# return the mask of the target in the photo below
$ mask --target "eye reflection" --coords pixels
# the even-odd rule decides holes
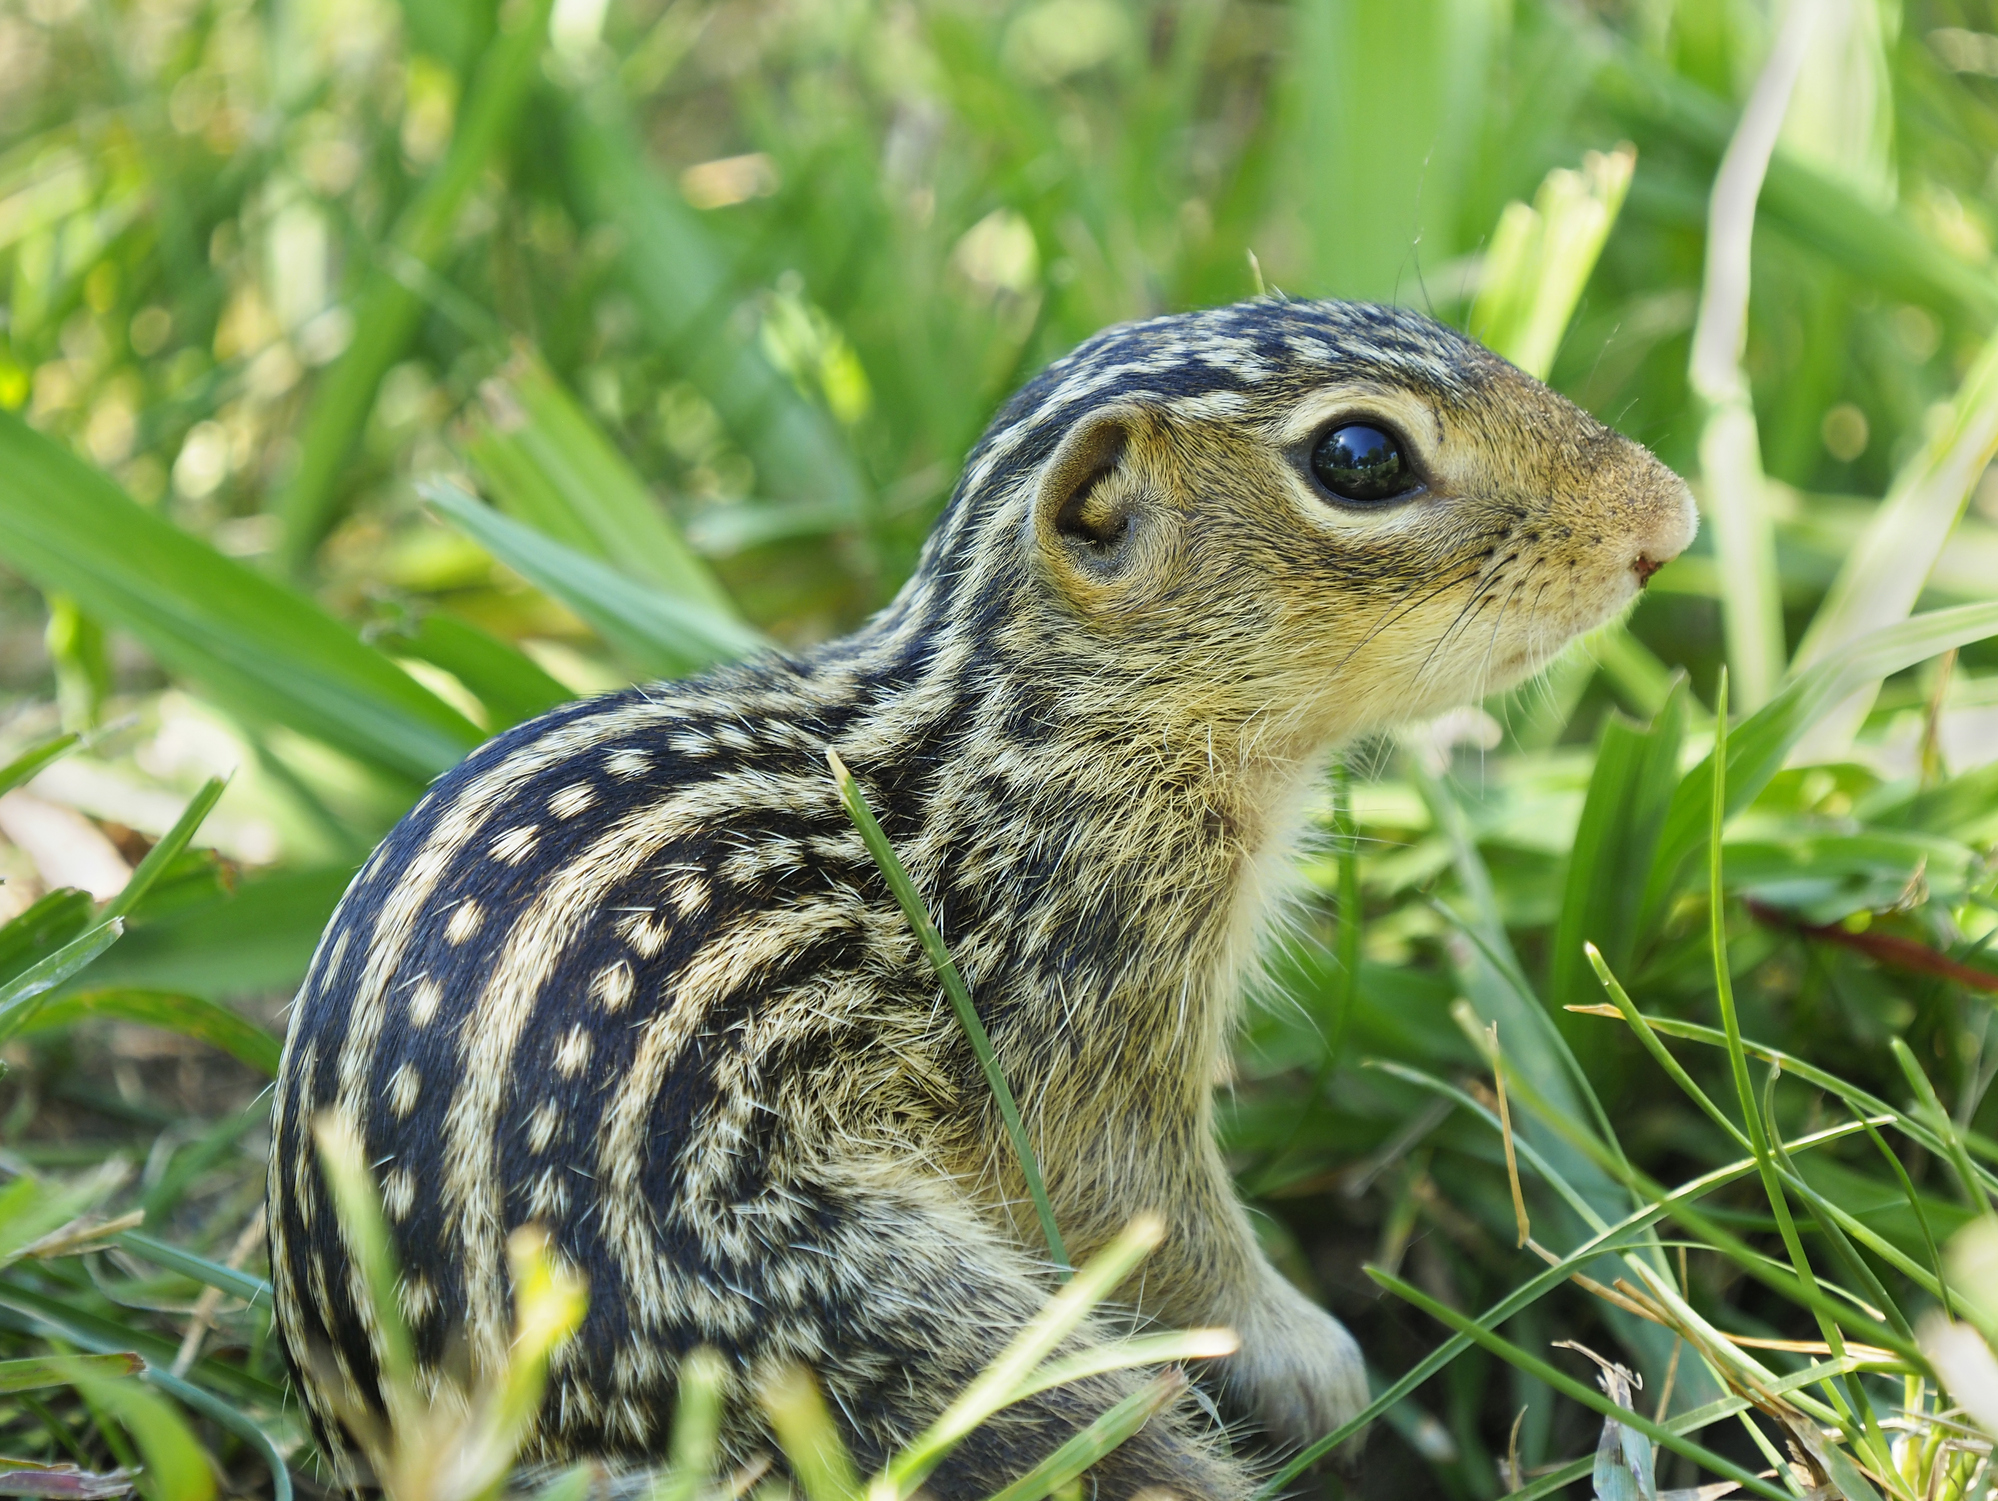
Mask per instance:
[[[1336,497],[1362,503],[1374,503],[1400,497],[1416,487],[1413,471],[1396,439],[1382,429],[1363,423],[1350,423],[1331,429],[1315,444],[1310,461],[1314,476]]]

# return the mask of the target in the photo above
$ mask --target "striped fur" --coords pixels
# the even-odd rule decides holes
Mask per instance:
[[[588,1321],[557,1361],[536,1450],[641,1463],[663,1450],[679,1358],[711,1343],[745,1374],[800,1360],[820,1373],[863,1463],[912,1434],[1003,1344],[1049,1288],[1021,1183],[978,1069],[912,937],[838,805],[824,760],[831,747],[853,768],[949,939],[1020,1102],[1073,1254],[1086,1255],[1141,1209],[1163,1212],[1169,1236],[1126,1295],[1134,1317],[1239,1328],[1222,1399],[1281,1443],[1308,1441],[1365,1400],[1358,1353],[1340,1326],[1283,1282],[1260,1254],[1213,1141],[1211,1100],[1246,971],[1283,892],[1306,793],[1337,743],[1520,679],[1617,609],[1692,533],[1685,488],[1649,456],[1471,342],[1415,314],[1359,304],[1262,301],[1108,330],[1028,384],[980,442],[914,576],[885,612],[847,640],[568,706],[496,738],[439,782],[371,857],[337,911],[297,1000],[277,1098],[270,1224],[280,1326],[316,1418],[336,1444],[340,1410],[375,1401],[375,1342],[313,1158],[310,1122],[332,1110],[361,1132],[379,1177],[406,1276],[402,1299],[427,1369],[497,1362],[507,1338],[506,1234],[534,1220],[590,1285]],[[928,1487],[944,1500],[990,1493],[1131,1386],[1108,1376],[1018,1405],[960,1450]],[[1369,510],[1329,504],[1299,457],[1333,420],[1390,422],[1411,445],[1430,487],[1415,501]],[[1158,1485],[1206,1498],[1245,1494],[1249,1471],[1187,1410],[1161,1417],[1096,1471],[1107,1495]],[[726,1436],[738,1458],[765,1446],[751,1404],[735,1403]]]

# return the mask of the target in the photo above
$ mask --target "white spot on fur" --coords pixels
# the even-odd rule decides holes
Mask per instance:
[[[425,977],[417,982],[413,989],[409,1006],[409,1021],[414,1027],[421,1028],[427,1026],[434,1017],[441,1003],[442,997],[441,986],[435,980]]]
[[[493,858],[510,865],[517,863],[532,850],[536,842],[537,825],[527,824],[506,831],[494,839],[489,847],[489,851]]]
[[[587,1028],[579,1024],[573,1028],[557,1048],[554,1057],[554,1067],[563,1077],[573,1077],[586,1066],[590,1056],[592,1044],[590,1033]]]
[[[635,912],[624,917],[617,925],[617,931],[642,958],[653,958],[663,947],[669,930],[666,922],[647,913]]]
[[[406,1118],[416,1105],[419,1096],[421,1080],[419,1072],[412,1062],[404,1062],[393,1075],[386,1092],[390,1110],[398,1120]]]
[[[677,912],[684,917],[695,915],[707,906],[710,896],[710,888],[706,881],[698,877],[688,876],[672,883],[668,891],[669,898]]]
[[[419,1274],[411,1273],[404,1278],[399,1289],[399,1298],[406,1322],[417,1323],[424,1321],[437,1305],[438,1297],[430,1282]]]
[[[454,945],[461,945],[476,935],[482,923],[483,910],[475,899],[467,898],[459,903],[448,922],[445,931],[446,940]]]
[[[416,1188],[414,1176],[407,1168],[398,1166],[385,1175],[381,1182],[384,1208],[392,1219],[399,1221],[406,1219],[413,1208]]]
[[[594,789],[588,783],[576,783],[559,790],[550,797],[548,804],[549,811],[558,819],[568,819],[590,807],[595,801]]]
[[[530,1191],[529,1204],[530,1219],[551,1220],[560,1218],[567,1210],[569,1195],[564,1168],[549,1168],[538,1177]]]
[[[548,1148],[561,1124],[561,1110],[553,1100],[544,1100],[531,1114],[528,1124],[528,1141],[530,1150],[538,1154]]]
[[[620,749],[608,755],[604,763],[607,771],[621,779],[642,775],[650,769],[650,758],[644,752],[628,749]]]
[[[610,1013],[620,1011],[629,1003],[635,988],[633,972],[627,962],[619,961],[596,973],[591,986],[591,993]]]

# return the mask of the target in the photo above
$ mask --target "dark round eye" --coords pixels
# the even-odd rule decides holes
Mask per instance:
[[[1415,476],[1396,438],[1374,426],[1356,423],[1333,428],[1320,439],[1311,453],[1311,467],[1316,477],[1333,495],[1356,502],[1378,502],[1403,495],[1415,487]]]

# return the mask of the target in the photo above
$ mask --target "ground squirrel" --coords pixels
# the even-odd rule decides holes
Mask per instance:
[[[1263,1258],[1212,1135],[1212,1094],[1265,919],[1282,900],[1309,796],[1334,746],[1516,682],[1623,607],[1695,529],[1687,488],[1654,458],[1467,338],[1412,312],[1372,305],[1268,299],[1108,329],[1047,369],[1014,397],[976,447],[914,575],[888,607],[850,638],[573,704],[498,736],[437,783],[365,864],[332,920],[297,999],[277,1093],[270,1177],[271,1260],[279,1325],[321,1429],[374,1390],[375,1354],[311,1144],[314,1115],[335,1111],[360,1132],[381,1183],[421,1360],[494,1359],[508,1336],[507,1233],[535,1221],[589,1284],[588,1319],[554,1367],[535,1452],[639,1462],[664,1450],[679,1359],[706,1342],[747,1372],[794,1360],[819,1374],[859,1461],[874,1464],[966,1384],[1051,1290],[1044,1250],[991,1095],[932,969],[837,800],[826,751],[850,765],[949,941],[1019,1102],[1071,1255],[1086,1257],[1139,1211],[1159,1211],[1168,1235],[1125,1294],[1138,1317],[1239,1330],[1218,1396],[1282,1444],[1311,1441],[1364,1403],[1363,1363],[1349,1335]],[[944,1501],[996,1491],[1136,1381],[1108,1375],[1018,1404],[967,1441],[927,1484]],[[1093,1472],[1107,1498],[1155,1485],[1215,1501],[1245,1495],[1251,1476],[1191,1407],[1158,1417]],[[738,1456],[767,1446],[744,1399],[726,1433]]]

